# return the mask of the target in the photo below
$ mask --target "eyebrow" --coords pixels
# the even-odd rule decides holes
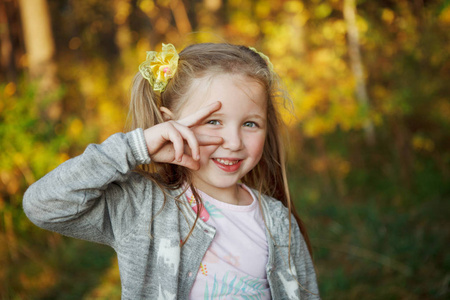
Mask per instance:
[[[251,114],[250,114],[245,117],[252,119],[255,118],[262,120],[268,119],[266,117],[265,119],[262,115],[255,113]],[[225,114],[217,112],[210,114],[211,118],[212,116],[216,116],[221,117],[225,115]]]
[[[252,118],[256,118],[263,119],[261,120],[268,119],[259,114],[255,113],[253,114],[251,114],[247,117]]]

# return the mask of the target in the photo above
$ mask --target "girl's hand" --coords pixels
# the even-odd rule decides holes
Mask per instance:
[[[219,145],[223,143],[223,139],[219,137],[195,134],[190,128],[199,125],[205,119],[221,107],[221,102],[216,102],[200,109],[199,111],[180,120],[172,120],[161,123],[144,130],[144,134],[149,154],[151,159],[156,162],[177,164],[195,170],[199,168],[200,151],[198,146]]]

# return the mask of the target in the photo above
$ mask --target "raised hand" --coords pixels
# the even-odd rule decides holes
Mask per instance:
[[[195,134],[190,128],[198,125],[215,111],[219,110],[221,106],[221,102],[215,102],[184,118],[179,120],[172,120],[161,123],[144,130],[144,134],[149,154],[152,161],[163,163],[169,163],[181,165],[191,169],[197,170],[199,166],[200,151],[198,146],[219,145],[223,143],[223,139],[219,137]]]

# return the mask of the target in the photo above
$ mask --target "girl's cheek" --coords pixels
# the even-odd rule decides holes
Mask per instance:
[[[209,145],[207,146],[201,146],[199,147],[200,151],[200,162],[209,160],[211,156],[219,147],[219,145]]]
[[[221,134],[220,130],[210,128],[212,127],[205,125],[203,126],[198,126],[193,129],[194,132],[198,134],[201,134],[211,136],[221,136]]]

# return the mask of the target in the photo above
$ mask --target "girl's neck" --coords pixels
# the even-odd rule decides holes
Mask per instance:
[[[243,188],[241,184],[236,184],[235,186],[226,188],[212,187],[209,185],[203,185],[198,182],[193,182],[194,187],[198,188],[201,191],[205,193],[215,199],[222,202],[235,205],[249,205],[252,203],[253,199],[247,190]]]

